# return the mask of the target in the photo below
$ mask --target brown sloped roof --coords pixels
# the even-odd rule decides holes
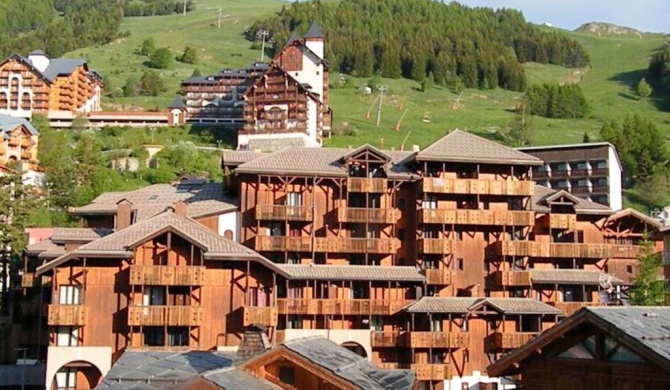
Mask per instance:
[[[51,248],[58,247],[58,245],[54,244],[50,239],[46,239],[28,246],[23,250],[29,255],[36,255],[45,251]]]
[[[541,159],[503,145],[472,134],[462,130],[454,130],[449,133],[423,150],[417,153],[416,157],[417,161],[443,161],[477,163],[505,164],[522,165],[542,165],[543,163]]]
[[[222,165],[231,166],[237,166],[244,163],[251,161],[264,155],[263,153],[251,151],[225,150],[222,150]]]
[[[565,284],[588,285],[599,285],[602,272],[576,269],[549,269],[547,270],[530,270],[531,280],[534,284]],[[615,285],[623,285],[624,283],[621,279],[611,276],[611,282]]]
[[[473,305],[481,298],[469,297],[423,297],[415,302],[408,305],[403,310],[410,313],[467,313],[472,305]]]
[[[289,279],[308,280],[348,280],[371,281],[408,281],[423,282],[425,279],[423,275],[419,274],[415,267],[403,266],[367,266],[349,265],[345,266],[329,265],[308,265],[286,264],[278,264],[276,265],[287,273]]]
[[[536,184],[531,200],[531,207],[533,211],[546,213],[550,212],[550,207],[546,200],[560,191]],[[608,207],[601,204],[584,199],[570,194],[572,198],[576,199],[576,203],[574,207],[577,213],[597,214],[608,215],[614,212]]]
[[[392,159],[390,155],[383,151],[367,143],[359,147],[350,151],[343,156],[342,155],[342,159],[346,160],[346,159],[354,156],[366,150],[368,150],[389,162]]]
[[[96,228],[55,228],[50,240],[55,243],[66,242],[91,242],[112,233],[112,229]]]
[[[505,314],[552,314],[559,315],[563,313],[561,310],[535,299],[529,298],[486,298],[485,303]]]
[[[609,216],[608,220],[615,220],[620,218],[631,217],[636,218],[652,226],[657,229],[659,229],[663,227],[660,221],[656,220],[645,214],[641,212],[631,208],[627,208],[619,211]]]

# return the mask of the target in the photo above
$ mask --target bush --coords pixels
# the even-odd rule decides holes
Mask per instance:
[[[185,63],[191,64],[195,64],[197,61],[197,53],[195,49],[193,47],[187,46],[184,50],[183,54],[178,58],[178,61]]]
[[[158,96],[162,92],[166,91],[167,89],[164,82],[158,73],[154,71],[146,71],[142,76],[139,82],[138,90],[141,95],[146,96]]]
[[[145,56],[150,56],[154,53],[156,49],[154,40],[151,37],[144,40],[141,45],[137,50],[137,54]]]
[[[154,68],[159,69],[167,69],[171,66],[173,61],[173,57],[172,53],[170,49],[166,47],[163,47],[156,50],[151,54],[150,59],[149,65]]]

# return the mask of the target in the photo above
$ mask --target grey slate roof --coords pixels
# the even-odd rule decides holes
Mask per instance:
[[[0,365],[0,388],[19,388],[23,382],[26,386],[45,386],[46,366],[43,364],[36,364],[34,365]]]
[[[486,298],[485,302],[493,307],[498,309],[504,314],[552,314],[559,315],[563,312],[554,307],[532,298]]]
[[[504,314],[563,314],[560,310],[537,300],[529,298],[487,298],[465,297],[424,297],[416,302],[408,305],[403,310],[410,313],[446,313],[465,314],[482,306],[488,305]]]
[[[423,297],[415,302],[406,306],[404,310],[410,313],[453,313],[460,314],[467,313],[469,310],[480,298],[468,297]]]
[[[367,266],[349,265],[345,266],[329,265],[308,265],[286,264],[277,264],[278,267],[285,271],[290,279],[299,280],[303,279],[310,280],[352,280],[375,281],[412,281],[421,282],[425,279],[423,275],[419,274],[415,267],[405,266]]]
[[[77,215],[108,214],[116,214],[118,202],[125,199],[132,203],[132,208],[135,212],[135,223],[154,216],[164,211],[166,207],[171,206],[180,201],[187,202],[187,216],[195,218],[237,210],[237,200],[224,195],[222,183],[203,183],[199,182],[184,184],[156,184],[133,191],[125,192],[108,192],[100,195],[87,205],[72,209],[71,213]]]
[[[28,246],[25,248],[25,252],[30,255],[33,255],[41,253],[49,249],[55,247],[59,247],[51,241],[51,239],[46,239],[41,241],[40,241]]]
[[[55,58],[50,60],[48,67],[45,69],[43,73],[46,78],[51,81],[55,80],[59,75],[69,75],[74,71],[76,67],[86,65],[86,61],[82,59],[73,59]]]
[[[179,352],[157,351],[126,351],[113,366],[99,385],[94,389],[112,389],[116,390],[145,389],[162,389],[175,384],[186,382],[208,371],[229,367],[233,364],[233,357],[228,354],[213,352]]]
[[[556,195],[559,191],[545,187],[546,186],[536,185],[531,200],[531,207],[533,211],[540,212],[549,212],[550,208],[546,198]],[[608,207],[570,194],[577,202],[574,207],[576,212],[585,212],[592,213],[611,214],[614,212]]]
[[[564,284],[587,285],[599,285],[601,276],[603,273],[599,271],[592,271],[576,269],[550,269],[546,270],[530,270],[531,280],[534,284]],[[622,285],[625,283],[621,279],[611,276],[613,285]]]
[[[222,161],[223,165],[232,166],[237,166],[263,156],[263,154],[259,152],[251,151],[225,150],[223,150],[222,155]]]
[[[310,27],[304,37],[305,38],[319,38],[323,39],[324,35],[319,27],[315,21],[310,25]]]
[[[423,161],[441,161],[464,162],[481,162],[495,164],[505,163],[507,164],[530,165],[541,165],[544,163],[538,158],[503,145],[469,133],[462,130],[454,130],[449,133],[423,150],[417,153],[416,160]]]
[[[36,49],[28,53],[29,57],[31,55],[42,55],[46,56],[46,53],[40,49]]]
[[[40,133],[38,131],[30,122],[23,118],[19,118],[7,115],[0,114],[0,134],[2,134],[3,138],[6,139],[9,137],[9,133],[13,131],[20,126],[24,126],[28,131],[32,135],[37,135]]]
[[[66,242],[90,242],[113,233],[111,229],[99,228],[55,228],[50,240],[55,243]]]
[[[178,109],[185,109],[187,108],[182,99],[181,96],[177,95],[176,95],[168,106],[169,109],[177,108]]]
[[[362,389],[371,390],[410,390],[414,383],[414,373],[410,370],[388,370],[380,369],[365,358],[322,337],[311,337],[284,342],[282,346],[330,372],[344,380],[349,382]]]
[[[217,386],[226,390],[280,390],[282,388],[268,381],[261,380],[241,370],[233,368],[225,368],[220,370],[204,374],[203,377]]]

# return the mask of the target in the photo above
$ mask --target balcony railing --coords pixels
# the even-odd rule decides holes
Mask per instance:
[[[528,332],[510,333],[496,332],[486,337],[485,344],[487,351],[497,351],[513,349],[517,348],[525,344],[540,333],[538,332]]]
[[[390,224],[394,224],[400,219],[400,210],[396,209],[386,209],[364,208],[341,207],[337,209],[338,221],[344,223],[369,223]]]
[[[494,180],[464,179],[450,178],[423,178],[422,183],[423,192],[428,193],[463,194],[497,195],[516,196],[531,196],[534,192],[534,182],[528,181]]]
[[[86,317],[87,311],[85,305],[65,305],[53,304],[48,306],[48,325],[53,326],[80,326],[86,324]]]
[[[531,280],[530,271],[497,271],[492,274],[493,284],[498,287],[531,287]]]
[[[34,286],[35,276],[35,274],[30,272],[24,272],[21,277],[21,287],[24,288],[30,288]]]
[[[256,236],[256,251],[280,251],[303,252],[307,252],[311,251],[311,237],[298,237],[276,236]]]
[[[599,306],[602,305],[598,302],[548,302],[548,304],[564,312],[566,316],[570,316],[581,309],[585,307]]]
[[[30,138],[26,137],[23,137],[21,141],[21,145],[22,147],[27,149],[32,147],[33,143],[33,142]]]
[[[371,347],[388,347],[397,348],[400,336],[400,332],[393,332],[375,331],[371,333]]]
[[[363,299],[303,299],[281,298],[277,300],[278,302],[279,314],[325,315],[391,315],[397,312],[404,306],[413,301],[407,300],[385,300]]]
[[[581,243],[553,243],[526,241],[500,241],[492,244],[493,253],[498,256],[517,256],[540,257],[565,258],[590,258],[594,259],[613,258],[637,258],[640,252],[640,246],[634,245],[589,244]]]
[[[313,219],[313,215],[311,207],[303,206],[272,205],[271,205],[256,205],[256,219],[261,220],[296,221],[310,221]]]
[[[15,147],[20,145],[21,141],[19,137],[11,137],[8,141],[9,146],[11,147]]]
[[[148,285],[171,286],[196,286],[204,284],[205,270],[205,266],[190,266],[130,265],[130,285]]]
[[[441,286],[451,285],[455,283],[456,273],[453,271],[445,269],[426,269],[424,273],[426,278],[426,284],[431,285],[443,285]]]
[[[387,191],[388,184],[388,180],[385,178],[347,178],[347,189],[349,192],[366,193],[383,193]]]
[[[471,337],[468,333],[458,332],[424,332],[410,331],[402,334],[399,341],[400,346],[412,348],[446,348],[450,349],[463,348],[467,348]]]
[[[247,327],[253,324],[260,324],[266,326],[277,326],[278,320],[278,307],[258,307],[246,306],[242,308],[243,316],[243,326]]]
[[[384,369],[409,369],[414,371],[416,379],[422,381],[441,381],[447,379],[451,379],[452,375],[452,365],[444,364],[415,364],[393,363],[382,363],[377,365]]]
[[[576,225],[576,215],[572,214],[549,214],[549,228],[554,229],[573,230]]]
[[[422,224],[449,224],[472,225],[518,226],[533,226],[535,222],[534,212],[530,211],[506,211],[450,209],[421,209],[419,218]]]
[[[338,237],[317,237],[315,240],[315,252],[344,253],[359,253],[382,254],[393,254],[397,252],[400,246],[400,242],[398,239],[380,238],[360,238]]]
[[[429,254],[452,254],[456,252],[457,242],[451,239],[433,238],[420,238],[418,241],[418,248],[420,253]]]
[[[165,325],[180,326],[198,326],[202,325],[202,308],[194,306],[130,306],[128,309],[128,325],[135,326],[161,326]]]

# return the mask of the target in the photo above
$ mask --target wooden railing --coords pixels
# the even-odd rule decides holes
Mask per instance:
[[[598,302],[548,302],[548,304],[564,312],[566,316],[571,316],[571,315],[585,307],[600,306],[602,305]]]
[[[30,288],[34,286],[35,276],[35,274],[30,272],[24,272],[21,277],[21,287],[24,288]]]
[[[385,178],[347,178],[347,189],[349,192],[366,193],[383,193],[387,191],[388,184],[388,180]]]
[[[256,219],[261,220],[273,220],[304,221],[310,221],[313,219],[313,215],[311,207],[305,206],[270,205],[256,205]]]
[[[8,141],[8,145],[11,147],[15,147],[20,145],[21,139],[20,141],[20,137],[11,137]]]
[[[399,239],[379,238],[361,238],[339,237],[317,237],[315,240],[315,246],[314,250],[318,252],[351,253],[391,254],[396,253],[401,245]]]
[[[383,369],[409,369],[414,371],[416,380],[427,381],[441,381],[447,379],[451,379],[452,375],[452,366],[447,364],[415,364],[393,363],[381,363],[377,365]]]
[[[248,326],[254,324],[260,324],[266,326],[277,326],[278,320],[278,307],[258,307],[246,306],[242,308],[243,318],[243,326],[247,327]]]
[[[85,305],[63,305],[53,304],[48,306],[47,324],[51,326],[80,326],[86,324],[86,317],[87,311]]]
[[[202,308],[194,306],[130,306],[128,309],[128,325],[135,326],[161,326],[165,325],[180,326],[198,326],[202,325]]]
[[[637,258],[640,251],[640,246],[634,245],[589,244],[581,243],[555,243],[524,241],[500,241],[495,243],[491,246],[493,253],[498,256],[518,256],[541,257],[566,258],[591,258],[595,259],[610,258]]]
[[[451,349],[468,347],[470,339],[470,335],[468,333],[458,332],[424,332],[410,331],[402,334],[399,340],[399,345],[404,347],[415,348],[447,348]]]
[[[305,299],[281,298],[277,300],[279,314],[327,315],[392,315],[411,302],[410,300],[385,300],[363,299]]]
[[[487,351],[497,351],[517,348],[525,344],[540,333],[538,332],[528,332],[510,333],[496,332],[486,337],[485,344]]]
[[[572,214],[549,214],[549,228],[553,229],[557,229],[572,230],[576,227],[576,215]]]
[[[400,210],[396,209],[386,209],[364,208],[340,207],[337,211],[338,221],[344,223],[371,223],[390,224],[394,224],[400,219]]]
[[[451,224],[474,225],[516,226],[533,226],[535,222],[534,212],[530,211],[503,211],[486,210],[444,209],[421,209],[419,219],[421,223],[430,224]]]
[[[375,331],[371,333],[371,347],[391,347],[396,348],[399,344],[400,333],[392,331],[388,332],[382,331]]]
[[[33,142],[30,138],[26,137],[23,137],[21,141],[21,146],[24,148],[28,149],[28,148],[32,147],[33,143]]]
[[[446,178],[423,178],[422,183],[423,192],[428,193],[463,194],[497,195],[520,196],[530,196],[534,194],[534,182],[530,181],[490,180],[468,179]]]
[[[530,271],[495,271],[492,275],[494,285],[500,287],[531,287],[531,280]]]
[[[256,251],[281,251],[304,252],[309,252],[311,249],[311,237],[298,237],[276,236],[257,236],[255,248]]]
[[[130,265],[130,279],[129,283],[132,285],[148,285],[171,286],[196,286],[204,284],[205,270],[205,266],[178,266],[156,265]]]
[[[440,285],[444,286],[447,285],[451,285],[455,283],[456,273],[453,271],[445,269],[426,269],[424,272],[426,279],[426,285]]]
[[[419,253],[432,254],[451,254],[455,253],[456,249],[457,242],[451,239],[445,239],[439,238],[435,239],[431,238],[419,238],[418,243]]]

